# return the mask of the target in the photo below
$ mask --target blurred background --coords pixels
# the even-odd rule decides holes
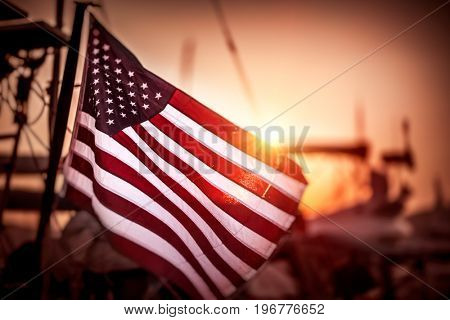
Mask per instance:
[[[274,125],[284,133],[265,138],[281,148],[293,146],[304,133],[302,147],[288,149],[303,167],[309,184],[300,207],[298,222],[271,262],[237,294],[234,298],[310,298],[415,299],[444,298],[450,296],[450,154],[448,142],[450,135],[450,43],[448,39],[450,6],[444,1],[229,1],[127,1],[103,0],[100,7],[89,10],[138,57],[145,67],[240,126],[266,129]],[[2,222],[0,256],[0,292],[2,296],[33,276],[27,268],[29,241],[34,239],[39,217],[40,196],[43,190],[49,142],[49,130],[67,49],[56,38],[68,40],[75,7],[72,1],[0,1],[1,85],[0,129],[1,201]],[[42,298],[180,298],[171,286],[144,271],[111,249],[106,239],[100,237],[54,267],[43,278]],[[46,241],[48,251],[44,263],[50,265],[94,236],[101,228],[93,218],[60,199],[50,224],[52,234]],[[76,85],[65,146],[67,152],[79,89]],[[28,298],[31,294],[26,287],[12,297]],[[76,84],[80,83],[83,64],[80,59]],[[84,52],[87,32],[83,32],[80,53]],[[39,28],[30,21],[39,21]]]

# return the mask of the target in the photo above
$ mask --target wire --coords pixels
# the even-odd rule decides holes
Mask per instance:
[[[211,0],[213,7],[222,30],[223,35],[226,41],[227,47],[232,57],[239,76],[241,80],[243,87],[244,91],[246,94],[250,104],[254,111],[257,111],[257,107],[255,99],[251,85],[249,79],[247,75],[241,58],[239,54],[235,40],[234,40],[229,26],[226,19],[225,14],[219,0]]]
[[[49,151],[50,149],[42,140],[34,131],[30,126],[26,124],[26,127],[37,141],[47,150]]]
[[[43,100],[45,104],[45,99],[46,95],[45,91],[42,87],[39,82],[33,79],[32,85],[33,84],[34,84],[38,87],[40,92],[37,92],[37,90],[31,86],[31,89],[37,94],[39,98]]]
[[[29,122],[27,122],[27,125],[30,126],[36,124],[40,119],[44,113],[45,107],[48,105],[44,104],[43,104],[41,109],[36,117],[36,118]]]
[[[40,174],[42,179],[45,180],[45,177],[42,169],[40,168],[39,163],[35,154],[32,142],[31,143],[31,139],[27,132],[27,130],[24,130],[25,136],[30,150],[33,161]],[[25,126],[24,128],[26,128]]]
[[[36,118],[31,121],[27,122],[28,126],[34,125],[34,124],[38,122],[44,113],[45,109],[48,105],[45,100],[45,98],[43,90],[39,83],[37,81],[33,80],[33,83],[37,84],[40,89],[42,93],[42,95],[40,95],[32,86],[31,88],[38,96],[41,100],[42,101],[42,105],[41,109],[36,117]]]
[[[15,95],[11,85],[9,77],[7,77],[4,82],[5,84],[6,82],[6,93],[4,98],[2,94],[2,99],[6,102],[11,112],[15,113],[15,110],[17,110],[17,105],[16,103],[14,108],[9,98],[11,95]]]

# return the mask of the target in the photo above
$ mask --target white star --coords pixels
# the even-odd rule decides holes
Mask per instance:
[[[98,48],[94,48],[93,50],[93,54],[96,55],[99,53],[99,49]]]
[[[129,77],[133,77],[134,76],[134,72],[133,71],[129,71],[128,74]]]
[[[144,108],[146,111],[149,107],[149,105],[148,104],[145,104],[141,107]]]
[[[108,98],[105,102],[109,104],[110,104],[114,101],[112,99]]]
[[[104,59],[105,61],[109,59],[109,56],[107,55],[103,55],[102,59],[103,57],[103,61]]]
[[[110,48],[110,46],[106,44],[104,44],[102,48],[103,48],[104,51],[108,51]]]
[[[94,79],[93,84],[95,85],[99,83],[99,79]]]
[[[113,71],[117,74],[121,74],[122,72],[122,70],[118,68],[117,68]]]
[[[141,86],[141,87],[143,90],[147,88],[148,88],[148,87],[147,83],[143,83]]]
[[[133,106],[137,105],[136,104],[136,103],[132,101],[129,103]]]
[[[98,118],[100,115],[100,111],[97,111],[97,114],[96,114]]]
[[[159,100],[161,97],[162,97],[160,92],[158,92],[157,94],[156,92],[155,99]]]
[[[131,111],[135,116],[137,113],[138,112],[132,109]]]
[[[104,69],[107,70],[109,70],[109,66],[108,65],[104,65]]]
[[[111,94],[113,92],[109,89],[108,89],[105,91],[109,94]]]
[[[122,80],[118,78],[117,77],[115,81],[118,83],[122,82],[120,81]]]
[[[121,61],[121,59],[115,59],[116,64],[119,64]]]
[[[94,68],[93,72],[94,76],[95,74],[99,73],[99,69],[98,68]]]
[[[95,89],[94,94],[95,95],[97,95],[99,93],[99,89]]]
[[[119,114],[122,116],[122,118],[126,118],[126,114],[122,112],[122,113]]]
[[[95,103],[95,105],[98,105],[100,102],[101,101],[97,99]]]
[[[135,95],[135,93],[134,92],[130,92],[127,94],[131,97],[134,97]]]
[[[123,101],[124,98],[121,96],[116,97],[121,101]]]
[[[119,87],[118,87],[115,89],[119,92],[121,92],[123,90]]]
[[[96,38],[93,39],[93,44],[95,45],[99,44],[99,40]]]
[[[103,74],[108,78],[111,76],[107,73]]]
[[[110,115],[111,114],[114,112],[113,110],[108,108],[106,112]]]
[[[114,120],[110,119],[108,119],[107,124],[110,125],[114,124]]]
[[[94,58],[96,59],[93,59],[93,64],[98,64],[99,63],[99,59],[98,58]]]
[[[110,82],[109,81],[105,81],[105,83],[109,86],[110,86]]]
[[[130,81],[127,85],[131,88],[134,84],[134,83]]]
[[[122,109],[126,108],[125,107],[124,105],[120,104],[119,103],[119,107]]]
[[[142,98],[145,100],[149,99],[148,98],[148,94],[142,94]]]

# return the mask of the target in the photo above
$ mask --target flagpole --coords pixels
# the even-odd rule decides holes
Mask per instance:
[[[49,161],[45,186],[45,190],[42,197],[41,210],[41,214],[36,239],[37,256],[40,264],[40,255],[42,251],[42,243],[53,208],[54,198],[54,191],[57,174],[62,151],[71,103],[76,73],[80,44],[85,9],[92,3],[80,2],[76,2],[76,7],[71,36],[69,43],[63,78],[59,97],[56,112],[50,147]]]

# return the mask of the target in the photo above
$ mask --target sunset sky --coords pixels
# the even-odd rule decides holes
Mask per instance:
[[[438,1],[375,1],[371,3],[354,1],[222,1],[222,5],[256,101],[256,110],[252,108],[245,93],[210,1],[136,1],[104,0],[102,9],[91,10],[140,60],[151,71],[184,90],[203,103],[227,118],[242,126],[261,126],[310,93],[445,2]],[[402,118],[410,119],[412,147],[417,161],[416,171],[395,173],[396,177],[411,182],[414,193],[408,208],[412,210],[432,205],[434,196],[432,182],[435,177],[441,178],[447,202],[450,198],[450,154],[449,149],[450,127],[450,42],[448,37],[450,9],[447,5],[406,33],[309,97],[304,101],[269,124],[284,127],[295,126],[299,135],[303,126],[309,126],[307,141],[350,142],[357,137],[355,131],[355,105],[363,109],[365,122],[364,137],[372,143],[370,163],[379,166],[380,150],[403,148],[401,125]],[[329,164],[320,158],[320,165],[311,163],[308,177],[312,186],[303,200],[320,209],[329,210],[329,194],[320,190],[331,190],[330,185],[344,181],[341,168],[348,169],[348,162],[332,159]],[[28,11],[32,20],[54,21],[54,1],[17,0],[12,2]],[[195,51],[191,84],[181,82],[181,49],[187,40],[195,44]],[[65,28],[70,31],[73,5],[67,1]],[[9,128],[10,118],[1,115],[2,132]],[[48,66],[40,75],[42,79],[49,80]],[[20,151],[27,153],[25,144]]]

